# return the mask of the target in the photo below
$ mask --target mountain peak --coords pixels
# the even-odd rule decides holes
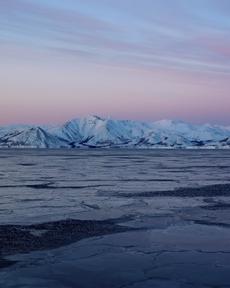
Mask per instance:
[[[101,120],[102,121],[107,120],[97,115],[89,115],[85,118],[82,118],[90,121],[91,120],[95,121],[96,120]]]
[[[55,127],[45,126],[22,126],[0,127],[0,147],[23,147],[46,148],[75,147],[112,147],[165,148],[193,148],[197,147],[220,148],[230,148],[230,142],[225,140],[230,138],[230,128],[213,125],[193,125],[180,120],[169,120],[167,119],[154,122],[148,122],[116,120],[106,119],[96,115],[91,115],[84,118],[76,119],[71,120],[60,126]]]
[[[181,120],[177,119],[172,119],[174,120],[168,119],[161,119],[163,120],[159,120],[154,123],[159,124],[160,124],[164,126],[179,125],[191,125],[191,124]]]

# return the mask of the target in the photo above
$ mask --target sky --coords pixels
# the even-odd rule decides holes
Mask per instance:
[[[0,0],[0,125],[19,123],[62,123],[69,119],[91,115],[121,119],[145,120],[150,121],[165,119],[178,119],[195,123],[207,123],[230,125],[230,0],[224,0],[22,0]]]

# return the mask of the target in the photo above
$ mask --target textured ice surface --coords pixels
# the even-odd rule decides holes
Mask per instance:
[[[189,151],[173,150],[37,150],[30,150],[0,150],[0,244],[0,287],[134,287],[230,287],[230,174],[230,150],[193,150]],[[33,240],[35,244],[28,244],[28,239]],[[11,228],[14,233],[9,234]],[[6,239],[10,240],[6,246]]]

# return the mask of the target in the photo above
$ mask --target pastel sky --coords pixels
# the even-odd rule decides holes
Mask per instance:
[[[0,125],[15,123],[60,123],[68,119],[94,114],[111,118],[142,120],[177,119],[198,123],[230,124],[230,0],[0,0]]]

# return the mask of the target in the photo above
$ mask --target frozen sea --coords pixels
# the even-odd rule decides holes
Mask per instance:
[[[33,287],[40,288],[159,288],[222,288],[230,287],[230,150],[150,150],[96,149],[74,150],[0,149],[0,287],[29,288]]]

